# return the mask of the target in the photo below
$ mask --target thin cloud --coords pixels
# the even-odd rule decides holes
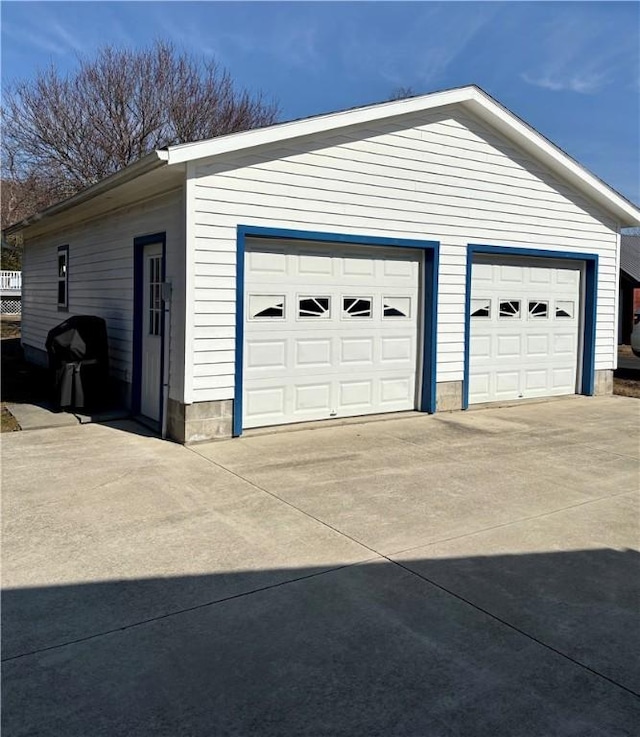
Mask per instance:
[[[30,46],[39,51],[60,56],[72,52],[84,53],[88,49],[78,38],[57,21],[51,19],[35,27],[22,24],[19,28],[14,28],[12,24],[4,24],[2,35],[17,34],[23,44]],[[50,32],[45,33],[38,29],[42,26],[46,26]]]
[[[631,39],[618,36],[613,41],[612,30],[606,23],[579,15],[573,12],[557,17],[546,29],[542,50],[543,62],[519,75],[528,84],[553,91],[566,91],[588,95],[595,94],[615,81],[638,61],[637,37]]]
[[[310,23],[290,25],[285,31],[284,42],[277,36],[272,39],[270,46],[272,53],[279,56],[290,65],[303,67],[312,62],[316,63],[322,58],[318,48],[318,29]]]
[[[175,44],[179,49],[212,58],[216,61],[226,62],[219,40],[215,36],[215,31],[203,25],[195,21],[185,22],[171,16],[163,10],[155,15],[154,22],[150,25],[155,25],[158,29],[157,37],[168,40]],[[248,41],[246,52],[251,48]]]
[[[457,12],[451,12],[453,8],[447,8],[446,16],[434,18],[437,25],[437,36],[439,42],[431,38],[427,51],[421,54],[420,64],[421,72],[421,81],[425,84],[430,84],[444,74],[447,69],[464,51],[469,44],[494,17],[499,10],[497,6],[484,5],[480,4],[473,6],[466,6]]]
[[[276,58],[291,67],[308,69],[310,64],[323,64],[323,58],[319,46],[319,30],[316,24],[310,19],[292,22],[286,19],[268,28],[263,28],[252,32],[247,29],[242,33],[224,33],[217,39],[223,52],[231,56],[237,54],[258,53]]]
[[[71,49],[79,53],[83,53],[87,50],[87,46],[81,42],[80,38],[70,32],[59,22],[52,22],[50,25],[51,30],[54,32],[66,47],[67,52],[70,48]]]
[[[37,50],[59,55],[69,52],[67,48],[53,39],[31,30],[25,27],[13,28],[5,22],[3,30],[3,34],[9,35],[18,34],[22,43],[36,48]]]
[[[320,51],[319,28],[311,13],[301,18],[291,18],[288,7],[273,15],[272,23],[259,25],[253,21],[249,12],[241,31],[220,30],[213,25],[192,20],[188,22],[174,14],[176,5],[170,2],[170,8],[155,12],[151,18],[151,25],[157,27],[162,37],[172,40],[177,46],[194,52],[213,57],[225,65],[232,66],[235,58],[251,56],[270,57],[291,67],[308,69],[311,64],[317,66],[323,64],[323,57]]]
[[[483,3],[443,4],[439,3],[424,7],[424,12],[401,34],[388,34],[384,30],[368,37],[354,33],[342,50],[346,67],[353,69],[354,76],[359,77],[364,73],[369,74],[373,68],[381,78],[393,85],[411,84],[420,87],[426,87],[443,78],[451,65],[458,59],[473,40],[502,8],[496,4]]]
[[[524,72],[521,77],[524,81],[531,85],[554,91],[569,91],[581,94],[595,94],[609,82],[605,74],[578,75],[564,78],[547,76],[535,77]]]
[[[125,24],[120,19],[115,11],[106,6],[105,5],[105,10],[109,10],[107,24],[110,30],[110,42],[116,44],[130,48],[134,47],[135,43],[134,38],[125,28]]]

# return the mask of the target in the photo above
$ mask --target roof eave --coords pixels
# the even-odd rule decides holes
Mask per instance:
[[[237,151],[346,127],[456,104],[461,104],[512,139],[571,183],[604,210],[612,214],[622,227],[640,225],[640,209],[582,166],[551,142],[478,87],[473,85],[416,97],[359,108],[232,134],[200,142],[180,144],[152,152],[137,162],[69,198],[6,229],[5,235],[14,234],[46,218],[56,215],[165,165],[175,165]]]
[[[490,118],[493,125],[506,134],[515,134],[521,146],[529,151],[556,171],[560,170],[561,175],[619,220],[621,228],[640,225],[640,209],[634,204],[584,167],[569,155],[483,91],[477,88],[477,94],[469,101],[469,107],[483,118]]]
[[[166,150],[155,150],[136,162],[100,181],[82,190],[76,194],[53,205],[48,208],[10,226],[3,231],[4,236],[13,235],[28,227],[40,222],[45,219],[59,214],[99,196],[138,177],[168,164],[168,154]]]
[[[453,89],[421,96],[317,116],[310,118],[278,124],[264,128],[246,131],[203,141],[175,145],[168,147],[168,164],[171,165],[214,156],[235,151],[278,142],[300,136],[306,136],[372,121],[384,119],[467,101],[480,89],[472,86]]]
[[[447,105],[462,104],[481,118],[500,130],[568,180],[579,190],[615,217],[622,227],[640,225],[640,209],[582,166],[567,154],[477,86],[473,85],[445,91],[339,112],[224,136],[210,140],[171,146],[167,149],[167,164],[173,165],[275,143],[295,137],[306,136],[359,124],[442,107]]]

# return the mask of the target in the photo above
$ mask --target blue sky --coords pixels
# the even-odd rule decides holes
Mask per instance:
[[[421,93],[472,83],[480,86],[628,198],[640,203],[640,4],[633,2],[472,2],[219,2],[3,2],[0,8],[2,23],[2,84],[27,77],[52,62],[64,71],[74,69],[78,54],[90,55],[99,45],[142,47],[159,38],[172,40],[178,47],[218,59],[242,87],[261,91],[280,102],[282,120],[300,117],[387,99],[398,86],[408,86]]]

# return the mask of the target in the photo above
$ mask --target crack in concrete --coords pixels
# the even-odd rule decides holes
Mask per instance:
[[[183,614],[195,611],[283,586],[289,584],[317,577],[369,562],[374,558],[347,564],[308,574],[243,592],[212,600],[181,609],[168,612],[107,630],[48,646],[34,649],[34,650],[2,658],[0,662],[4,663],[12,661],[77,644],[83,643],[113,634],[125,631],[145,625],[150,624]]]
[[[215,461],[202,455],[195,450],[187,447],[189,451],[261,492],[266,494],[343,537],[353,542],[373,554],[371,558],[331,568],[209,601],[182,609],[173,611],[87,636],[3,658],[1,662],[8,662],[89,641],[174,617],[301,581],[351,568],[377,560],[383,560],[443,592],[560,657],[636,697],[640,697],[639,693],[583,663],[462,596],[390,557],[416,549],[471,536],[495,529],[506,527],[525,521],[547,517],[566,510],[633,493],[628,491],[582,502],[538,515],[520,519],[449,538],[445,538],[396,552],[385,554],[377,550],[295,505],[238,473]]]
[[[372,552],[380,558],[444,592],[490,618],[531,641],[583,669],[632,695],[640,698],[640,693],[635,691],[576,659],[505,620],[490,611],[485,609],[468,599],[389,557],[395,553],[385,554],[379,551],[349,535],[282,498],[275,493],[264,488],[210,458],[205,458],[213,465],[230,473],[249,484],[256,489],[265,493],[313,520]],[[594,502],[598,500],[589,500],[576,505],[569,505],[566,509]],[[631,492],[624,492],[613,496],[621,496]],[[204,458],[196,450],[191,451]],[[599,500],[606,499],[614,497],[603,497]],[[511,522],[504,525],[515,524]]]
[[[389,555],[399,555],[424,548],[443,543],[475,536],[498,529],[504,528],[524,522],[540,519],[558,514],[564,511],[623,496],[632,496],[639,492],[631,491],[626,491],[618,493],[590,499],[546,512],[526,517],[517,518],[510,521],[449,537],[441,538],[425,543],[401,550],[390,552]]]

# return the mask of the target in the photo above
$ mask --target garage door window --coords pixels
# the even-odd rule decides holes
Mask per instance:
[[[549,307],[548,302],[544,301],[529,301],[528,312],[530,318],[538,319],[539,318],[548,318],[549,311]]]
[[[284,318],[285,314],[285,295],[258,295],[254,294],[249,296],[249,313],[250,319],[261,319],[265,318],[270,319]]]
[[[471,299],[471,317],[478,318],[489,318],[491,314],[491,299]]]
[[[411,299],[408,297],[384,297],[383,302],[383,318],[391,318],[395,317],[404,318],[410,317],[410,313]]]
[[[343,317],[350,318],[371,318],[372,314],[372,306],[373,300],[369,297],[343,297],[342,301],[343,313]]]
[[[520,300],[504,300],[500,301],[499,310],[499,318],[520,318]]]
[[[298,316],[301,318],[326,318],[330,317],[330,298],[323,296],[301,296],[298,301]]]
[[[555,310],[555,318],[564,318],[573,319],[574,315],[574,301],[556,301]]]

